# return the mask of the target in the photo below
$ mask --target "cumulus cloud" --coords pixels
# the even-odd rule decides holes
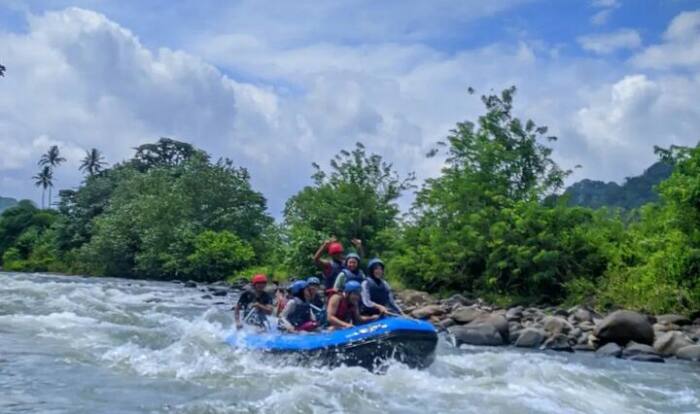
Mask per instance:
[[[593,7],[599,9],[590,19],[592,24],[597,25],[602,25],[607,23],[611,16],[614,10],[620,7],[620,2],[617,0],[593,0],[591,4]]]
[[[583,49],[599,54],[608,54],[623,49],[635,49],[641,46],[642,41],[640,35],[636,30],[628,29],[621,29],[611,33],[595,34],[578,37],[577,40]]]
[[[673,19],[664,34],[662,43],[650,46],[634,57],[633,61],[638,67],[660,69],[666,69],[678,67],[695,68],[700,68],[700,10],[681,13]]]

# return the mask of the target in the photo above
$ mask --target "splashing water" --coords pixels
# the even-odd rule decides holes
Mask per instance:
[[[654,364],[595,358],[590,355],[567,355],[492,348],[454,349],[441,340],[436,361],[428,370],[418,371],[393,362],[384,375],[372,374],[361,368],[296,367],[270,357],[231,348],[222,341],[232,330],[231,296],[219,306],[201,298],[202,292],[171,283],[99,278],[64,277],[35,274],[0,273],[0,413],[247,413],[277,411],[311,413],[351,412],[374,413],[511,413],[700,413],[700,364],[678,363]]]

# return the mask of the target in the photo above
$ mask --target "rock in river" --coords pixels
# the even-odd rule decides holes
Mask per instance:
[[[503,339],[500,333],[493,324],[481,324],[480,325],[468,326],[454,326],[449,328],[448,330],[454,339],[455,346],[458,346],[462,344],[477,345],[484,345],[495,346],[504,345]]]
[[[654,332],[650,323],[646,316],[636,312],[625,310],[621,310],[612,313],[603,319],[596,327],[593,334],[599,339],[602,344],[614,342],[620,345],[624,345],[631,341],[651,345],[654,340]]]
[[[622,353],[622,348],[614,342],[610,342],[598,349],[595,354],[600,357],[620,357]]]
[[[522,331],[515,342],[515,346],[518,347],[534,348],[539,347],[546,338],[546,334],[543,330],[532,328],[527,328]]]
[[[677,358],[685,360],[700,361],[700,345],[691,345],[679,349],[676,353]]]
[[[671,331],[663,334],[656,339],[653,345],[655,350],[660,354],[666,356],[671,356],[676,354],[678,350],[687,346],[694,345],[694,342],[681,332],[677,331]]]

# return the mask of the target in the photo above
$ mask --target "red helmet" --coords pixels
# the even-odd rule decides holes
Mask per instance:
[[[334,242],[329,245],[327,251],[328,249],[328,254],[333,255],[339,254],[343,253],[344,250],[342,244],[338,243],[339,242]]]
[[[263,283],[268,283],[266,275],[262,274],[257,274],[252,277],[251,282],[252,284]]]

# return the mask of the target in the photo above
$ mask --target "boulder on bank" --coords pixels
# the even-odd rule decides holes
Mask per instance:
[[[665,314],[656,316],[657,323],[669,325],[674,325],[681,326],[690,325],[691,323],[690,319],[684,316],[675,314]]]
[[[546,335],[545,331],[539,329],[531,328],[527,328],[520,332],[515,343],[515,347],[535,348],[539,347],[545,339]]]
[[[700,361],[700,345],[690,345],[680,348],[676,353],[676,357],[683,360],[696,361]]]
[[[651,324],[646,316],[636,312],[625,310],[621,310],[612,313],[603,319],[596,327],[593,334],[598,338],[601,344],[605,344],[613,342],[623,346],[632,341],[639,343],[650,345],[654,343],[654,332]]]
[[[554,351],[563,352],[574,352],[570,342],[568,336],[561,334],[556,334],[545,341],[541,347],[541,349],[546,349]]]
[[[488,324],[482,324],[478,325],[470,326],[466,325],[449,327],[448,331],[452,336],[455,346],[459,346],[463,344],[485,346],[499,346],[505,344],[501,335],[494,325]]]
[[[401,301],[403,305],[408,307],[412,306],[416,307],[435,302],[435,299],[431,295],[426,292],[408,289],[396,292],[397,299]]]
[[[445,313],[445,309],[440,305],[428,305],[419,308],[412,311],[411,314],[414,318],[421,319],[426,319],[436,315],[441,315]]]
[[[474,307],[460,307],[453,312],[450,316],[456,323],[461,324],[467,324],[488,314],[488,313],[478,308]]]
[[[510,332],[509,324],[503,315],[497,314],[487,314],[474,320],[465,326],[477,327],[475,326],[488,325],[493,326],[500,335],[504,344],[509,343],[510,336],[509,332]]]
[[[614,342],[610,342],[601,347],[595,352],[596,356],[603,357],[620,357],[622,354],[622,348]]]
[[[640,354],[649,355],[660,357],[658,353],[652,346],[644,344],[640,344],[635,342],[630,342],[624,349],[622,352],[622,358],[626,359],[630,359],[635,356]]]
[[[572,331],[573,327],[567,320],[561,317],[557,316],[546,316],[542,321],[543,326],[545,331],[551,335],[558,334],[566,334]]]
[[[687,346],[694,345],[694,342],[681,332],[677,331],[673,331],[662,334],[654,342],[653,347],[658,353],[664,356],[670,356],[675,355],[682,348]]]

